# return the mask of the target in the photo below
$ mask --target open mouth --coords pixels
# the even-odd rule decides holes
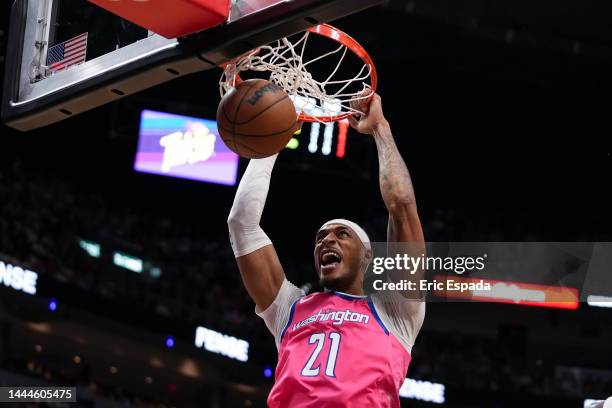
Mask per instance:
[[[326,249],[321,252],[320,258],[321,272],[325,274],[330,272],[335,269],[339,265],[342,260],[341,255],[337,251],[330,249]]]

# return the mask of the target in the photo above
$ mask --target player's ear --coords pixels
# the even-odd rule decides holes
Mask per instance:
[[[371,262],[373,257],[372,250],[367,248],[365,248],[364,256],[363,261],[363,275],[367,274],[369,266]]]

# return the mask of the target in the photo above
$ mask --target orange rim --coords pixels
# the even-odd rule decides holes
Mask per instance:
[[[377,88],[377,72],[372,59],[368,53],[354,38],[342,31],[328,24],[321,24],[305,30],[310,32],[330,39],[345,46],[356,55],[363,60],[366,65],[370,68],[370,86],[373,95]],[[353,114],[348,112],[332,116],[314,116],[301,112],[298,117],[298,121],[311,122],[330,122],[339,121],[347,118]],[[234,83],[237,84],[243,81],[239,74],[235,74]],[[221,66],[223,69],[240,58],[239,57]],[[256,53],[260,50],[257,49],[249,53]]]

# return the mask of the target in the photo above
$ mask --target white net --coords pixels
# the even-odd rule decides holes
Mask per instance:
[[[336,78],[341,70],[342,64],[350,50],[346,45],[340,44],[334,49],[321,55],[305,61],[305,51],[311,33],[307,31],[294,42],[289,38],[283,38],[271,44],[262,47],[239,58],[225,67],[220,82],[220,92],[222,96],[236,85],[236,76],[245,71],[270,72],[269,80],[280,86],[291,96],[298,112],[305,113],[311,120],[324,122],[326,118],[347,114],[363,113],[351,107],[351,102],[369,98],[373,92],[370,83],[373,66],[364,62],[358,72],[347,79],[340,79]],[[313,64],[322,60],[334,61],[334,56],[337,61],[336,66],[330,74],[318,79],[314,78],[309,68]]]

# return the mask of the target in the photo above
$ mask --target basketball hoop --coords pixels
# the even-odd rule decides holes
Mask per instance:
[[[260,47],[225,64],[220,81],[221,97],[243,79],[239,75],[245,71],[270,72],[269,80],[283,88],[291,97],[299,114],[299,121],[318,122],[340,121],[356,113],[363,113],[351,107],[351,102],[370,98],[377,89],[377,73],[371,58],[364,48],[355,40],[347,34],[329,24],[321,24],[306,30],[303,34],[284,38],[270,44]],[[335,49],[305,61],[305,54],[311,33],[329,39],[339,44]],[[349,50],[363,63],[360,70],[349,75],[349,79],[336,79]],[[311,68],[312,64],[334,56],[338,57],[338,61],[331,74],[321,75],[322,79],[315,79]],[[292,41],[293,37],[298,38]]]

